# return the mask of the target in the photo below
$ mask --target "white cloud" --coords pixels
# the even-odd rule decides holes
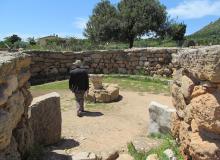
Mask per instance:
[[[78,19],[77,17],[73,23],[74,27],[80,29],[85,29],[86,28],[86,24],[88,20],[88,18],[84,18],[78,17]]]
[[[184,0],[184,1],[175,7],[168,10],[169,15],[173,18],[188,19],[192,19],[201,18],[207,16],[220,16],[220,1],[218,0]]]

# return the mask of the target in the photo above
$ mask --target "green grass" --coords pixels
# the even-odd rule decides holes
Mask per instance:
[[[68,80],[62,80],[64,81],[59,81],[48,83],[47,83],[40,85],[33,86],[32,85],[31,90],[36,91],[44,91],[59,90],[65,90],[69,89],[68,86],[69,88],[68,84]]]
[[[162,79],[149,77],[145,76],[135,75],[122,75],[124,76],[116,75],[109,75],[104,78],[104,82],[107,83],[111,83],[118,84],[121,90],[133,91],[140,92],[148,92],[158,94],[160,93],[165,94],[169,94],[169,88],[167,79]]]
[[[179,147],[170,135],[164,135],[158,134],[156,135],[152,135],[149,137],[154,138],[161,139],[163,140],[162,144],[158,147],[157,148],[153,148],[149,151],[146,153],[142,152],[138,152],[135,148],[133,144],[131,143],[128,144],[128,150],[131,156],[136,160],[146,160],[147,157],[152,154],[157,154],[160,160],[169,160],[163,152],[167,149],[172,149],[176,156],[178,160],[183,160],[183,158],[180,153],[179,148]]]
[[[104,83],[109,83],[118,84],[121,90],[131,91],[140,92],[148,92],[158,94],[160,93],[165,94],[169,94],[169,88],[168,84],[167,79],[154,78],[145,76],[137,75],[106,75],[104,78]],[[64,90],[68,90],[68,81],[66,80],[62,81],[60,81],[49,83],[47,83],[42,85],[32,86],[31,89],[33,91],[49,91]]]

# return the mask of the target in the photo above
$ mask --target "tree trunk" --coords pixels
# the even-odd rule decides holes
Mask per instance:
[[[132,48],[133,47],[134,39],[135,38],[130,38],[129,41],[129,48]]]

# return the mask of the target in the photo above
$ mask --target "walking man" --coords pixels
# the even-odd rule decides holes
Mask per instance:
[[[76,60],[73,64],[75,67],[75,69],[73,69],[70,71],[69,88],[75,95],[76,101],[77,111],[77,115],[78,117],[82,117],[83,116],[84,108],[84,96],[87,91],[88,93],[89,87],[89,77],[86,69],[82,68],[82,62],[80,60]]]

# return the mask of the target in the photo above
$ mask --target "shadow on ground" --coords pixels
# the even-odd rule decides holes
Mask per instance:
[[[86,111],[83,113],[83,116],[88,117],[99,117],[104,115],[104,114],[100,112],[96,112]]]
[[[52,146],[49,146],[45,149],[47,150],[44,155],[42,160],[72,160],[72,157],[65,152],[66,150],[76,147],[80,145],[80,143],[72,139],[62,139],[61,141],[56,144]]]

